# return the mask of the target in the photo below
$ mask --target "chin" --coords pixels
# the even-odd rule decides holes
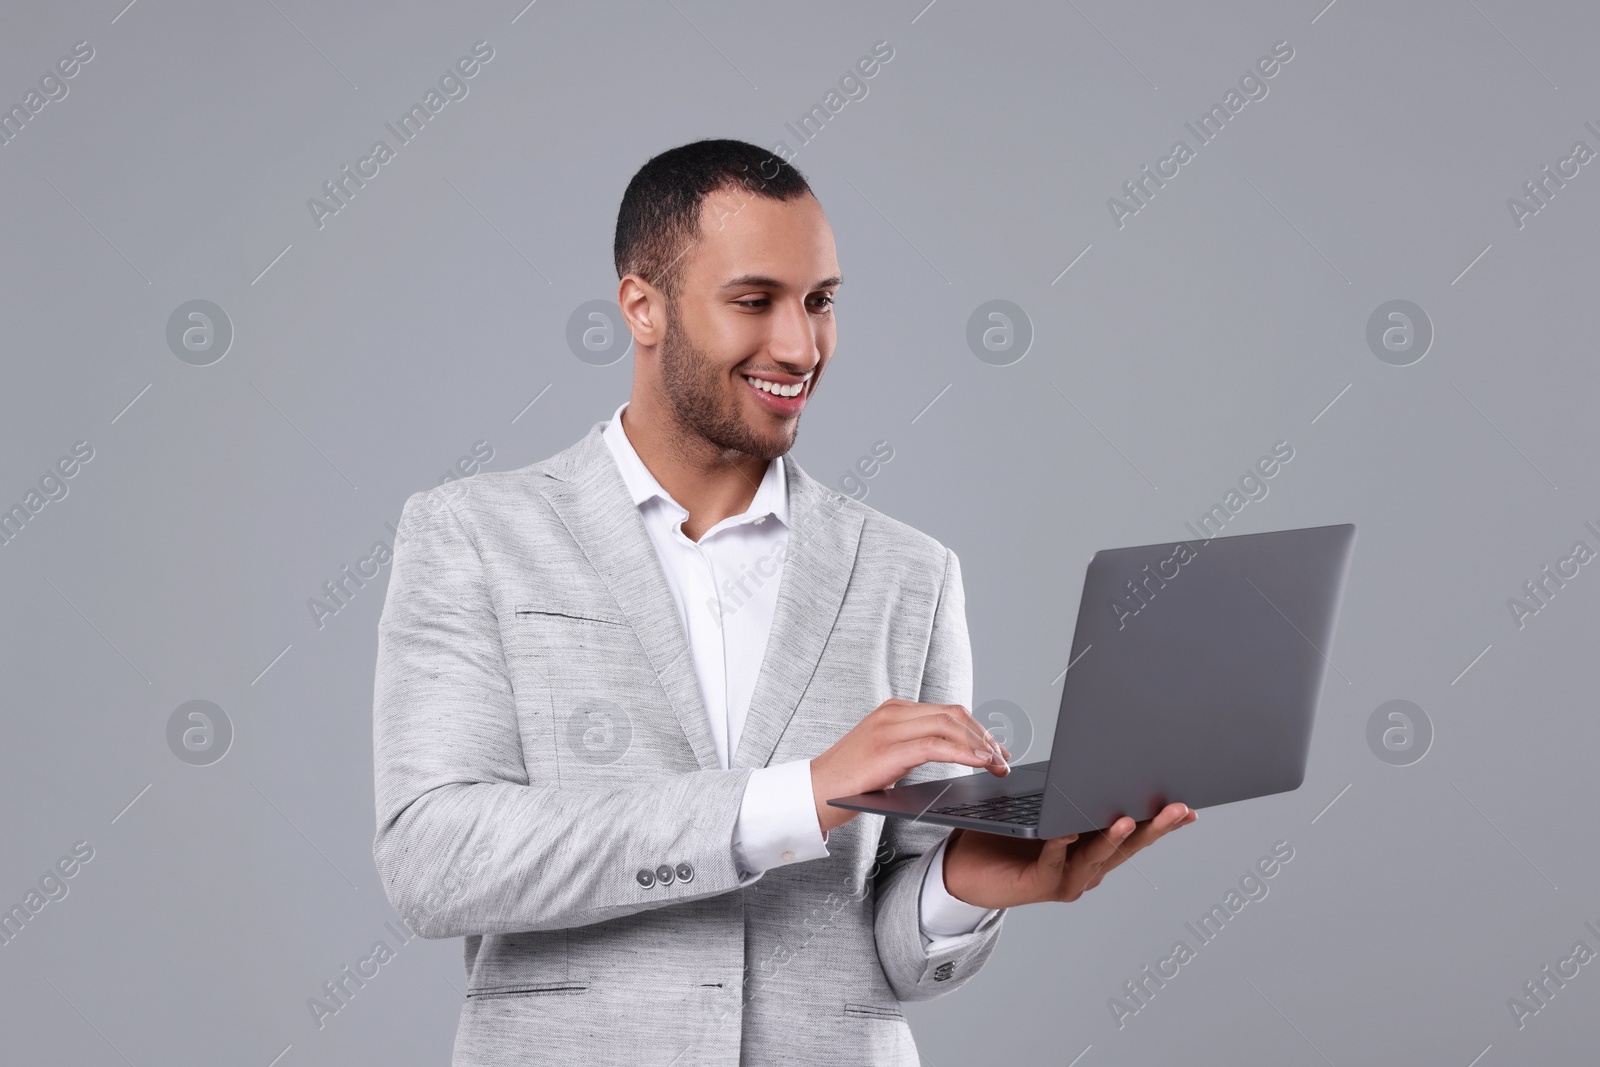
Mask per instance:
[[[759,457],[770,460],[778,458],[786,454],[792,449],[795,439],[795,434],[785,434],[775,437],[757,435],[756,440],[762,442],[762,450],[752,453]]]
[[[743,436],[745,440],[743,446],[740,450],[756,457],[771,460],[786,454],[793,446],[797,435],[798,418],[775,430],[769,425],[762,428],[745,421]]]

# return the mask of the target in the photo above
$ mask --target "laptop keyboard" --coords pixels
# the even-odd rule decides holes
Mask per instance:
[[[1031,794],[995,797],[969,804],[949,805],[930,809],[932,813],[1027,825],[1037,824],[1042,803],[1043,791]]]

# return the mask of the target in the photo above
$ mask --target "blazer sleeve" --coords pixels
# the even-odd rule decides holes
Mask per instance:
[[[949,831],[946,827],[915,820],[885,818],[878,853],[880,865],[875,877],[878,906],[875,919],[875,937],[880,960],[892,989],[900,1001],[928,1000],[959,989],[980,969],[997,943],[1006,909],[997,910],[970,933],[942,940],[931,946],[920,930],[919,911],[922,882]],[[920,702],[957,704],[972,710],[972,660],[959,563],[955,554],[948,549],[919,696]],[[960,763],[925,763],[897,784],[907,784],[971,773],[973,769]]]
[[[380,621],[374,692],[375,860],[389,901],[423,937],[442,938],[576,927],[736,890],[763,877],[737,870],[730,843],[750,769],[704,770],[607,788],[558,790],[551,782],[529,780],[498,624],[477,546],[446,497],[430,491],[408,498],[397,531],[388,590]],[[642,884],[639,871],[689,863],[692,877]]]

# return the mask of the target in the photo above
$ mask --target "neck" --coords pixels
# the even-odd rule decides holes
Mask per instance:
[[[704,532],[726,518],[748,510],[770,461],[744,453],[721,448],[679,422],[664,396],[635,390],[622,414],[622,429],[638,456],[663,489],[690,513],[682,529],[691,540],[697,541]]]

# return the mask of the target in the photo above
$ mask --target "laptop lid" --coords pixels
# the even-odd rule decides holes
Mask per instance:
[[[1106,827],[1121,812],[1145,820],[1176,799],[1197,808],[1296,789],[1304,779],[1314,713],[1332,652],[1331,641],[1356,527],[1344,524],[1097,551],[1087,569],[1052,749],[1039,826],[1041,838]]]

